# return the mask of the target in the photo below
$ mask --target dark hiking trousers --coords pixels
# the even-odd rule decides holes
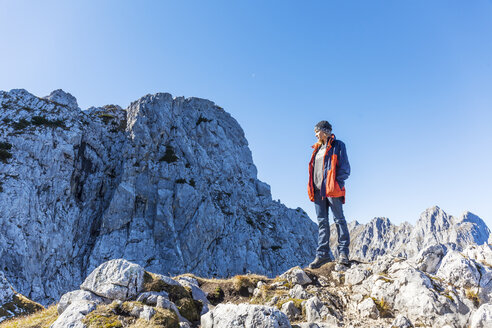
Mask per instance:
[[[346,221],[343,213],[342,202],[343,197],[328,197],[322,198],[319,190],[315,190],[315,207],[318,223],[319,234],[318,237],[318,246],[316,256],[320,258],[328,258],[330,253],[329,240],[330,242],[329,208],[331,208],[334,218],[338,235],[338,254],[345,253],[348,257],[349,251],[350,239]]]

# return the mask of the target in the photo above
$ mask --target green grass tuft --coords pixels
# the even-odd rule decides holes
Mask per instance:
[[[57,305],[53,305],[45,309],[38,311],[26,316],[21,316],[10,319],[0,323],[0,328],[49,328],[54,322],[58,318]]]
[[[375,298],[372,298],[379,312],[381,318],[392,318],[393,316],[392,312],[388,303],[382,298],[379,300]]]

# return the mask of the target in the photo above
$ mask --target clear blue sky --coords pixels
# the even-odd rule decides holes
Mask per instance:
[[[413,224],[427,207],[437,205],[455,217],[468,210],[478,215],[492,228],[492,0],[408,1],[88,1],[0,1],[0,90],[23,88],[42,97],[58,87],[73,93],[82,109],[113,103],[124,107],[147,93],[169,92],[175,96],[195,96],[212,100],[232,114],[245,130],[261,180],[271,184],[273,197],[294,208],[301,206],[315,219],[313,206],[306,197],[307,165],[314,139],[313,126],[320,120],[330,120],[337,137],[346,143],[353,173],[347,182],[346,218],[366,222],[377,216],[389,217],[395,224],[406,220]]]

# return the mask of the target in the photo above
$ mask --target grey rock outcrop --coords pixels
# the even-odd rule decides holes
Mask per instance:
[[[464,288],[470,288],[474,286],[478,286],[480,281],[481,276],[474,261],[466,258],[461,254],[451,250],[443,259],[437,271],[436,276],[443,280],[448,282],[456,286]]]
[[[112,105],[81,111],[74,97],[58,89],[46,98],[39,98],[24,90],[0,91],[0,266],[9,280],[21,292],[30,298],[48,304],[78,285],[89,272],[110,259],[123,258],[141,265],[150,271],[171,274],[189,272],[204,276],[224,276],[252,272],[274,276],[296,265],[306,265],[314,256],[317,228],[302,209],[289,209],[271,198],[270,187],[257,179],[257,173],[243,130],[229,114],[211,101],[195,98],[173,97],[166,93],[144,96],[125,109]]]
[[[139,265],[131,263],[123,259],[117,259],[103,263],[92,272],[85,280],[80,287],[83,290],[89,291],[98,296],[113,300],[124,300],[134,298],[142,292],[144,276],[144,269]]]
[[[41,305],[28,299],[24,296],[16,292],[9,282],[8,282],[3,273],[0,270],[0,323],[8,319],[18,316],[24,316],[43,309]]]
[[[163,291],[158,292],[152,291],[150,292],[144,292],[139,295],[137,299],[138,302],[140,302],[151,305],[156,305],[160,297],[165,299],[169,299],[169,296],[167,292]]]
[[[63,295],[58,303],[57,308],[57,313],[62,314],[73,302],[84,301],[91,302],[95,304],[99,304],[104,302],[104,299],[100,297],[89,291],[81,290],[77,290],[75,291],[69,292]]]
[[[404,316],[400,314],[401,315],[398,315],[392,323],[391,328],[413,328],[413,326],[409,320]]]
[[[86,315],[93,311],[98,307],[96,302],[80,300],[72,303],[63,311],[57,319],[49,328],[86,328],[82,321]]]
[[[309,299],[310,297],[309,293],[306,292],[302,286],[303,285],[296,284],[289,292],[289,296],[295,299]]]
[[[468,211],[458,218],[449,215],[440,208],[436,206],[424,211],[414,226],[406,222],[396,225],[392,224],[388,218],[375,218],[366,224],[360,224],[355,221],[348,225],[351,239],[350,250],[350,258],[362,261],[372,261],[385,254],[407,258],[414,257],[427,247],[435,245],[455,250],[462,250],[469,245],[479,245],[486,244],[491,235],[490,230],[482,219]],[[331,249],[336,251],[337,241],[336,227],[332,223],[330,241]],[[431,263],[427,265],[436,265]]]
[[[280,275],[280,279],[281,278],[285,279],[294,285],[298,284],[301,285],[301,286],[312,282],[311,280],[306,274],[300,267],[295,267],[290,269],[284,273]]]
[[[3,272],[0,271],[0,304],[4,304],[11,301],[13,296],[14,296],[14,292],[12,287],[6,279],[3,273]]]
[[[306,300],[303,295],[300,299],[291,300],[301,285],[297,285],[286,291],[274,281],[265,283],[264,288],[265,293],[256,295],[251,301],[261,305],[263,300],[268,301],[275,294],[277,304],[281,304],[284,312],[289,314],[286,304],[292,301],[300,304],[302,315],[290,315],[292,327],[308,327],[325,325],[329,327],[451,327],[455,328],[472,326],[487,327],[491,314],[487,287],[490,282],[489,273],[492,269],[485,260],[492,254],[492,245],[468,246],[461,252],[436,245],[428,247],[428,254],[438,254],[443,259],[438,261],[432,260],[433,265],[418,267],[422,262],[386,254],[369,263],[352,263],[350,269],[343,271],[337,271],[335,263],[328,263],[318,269],[304,269],[305,273],[311,278],[312,282],[302,286],[313,296]]]
[[[15,294],[13,289],[9,282],[6,279],[3,273],[3,272],[0,271],[0,308],[4,308],[3,307],[4,304],[12,302],[13,298]],[[15,315],[12,313],[6,312],[8,313],[4,313],[0,314],[0,322],[1,322]]]
[[[375,319],[379,318],[379,312],[376,305],[372,299],[370,298],[365,299],[365,300],[358,304],[357,309],[362,317],[369,317]]]
[[[293,301],[288,301],[282,305],[281,311],[286,314],[289,319],[291,320],[295,320],[296,317],[300,314],[301,314],[301,311],[295,306]]]
[[[483,304],[480,308],[475,311],[471,318],[470,327],[471,328],[485,328],[490,327],[490,326],[492,322],[492,304]]]
[[[274,308],[260,305],[242,304],[237,305],[233,304],[219,304],[216,308],[201,317],[201,328],[241,328],[246,327],[269,328],[290,328],[291,326],[286,314],[285,314]]]
[[[182,285],[191,289],[191,294],[192,292],[193,299],[197,300],[201,302],[203,306],[201,312],[201,314],[206,314],[209,310],[209,306],[210,302],[208,301],[206,293],[203,292],[199,287],[198,281],[195,279],[190,277],[184,276],[181,277],[176,280]]]
[[[417,256],[413,258],[414,265],[420,270],[430,273],[435,273],[439,267],[442,259],[446,253],[446,248],[442,244],[433,245],[428,247],[421,250]]]
[[[120,259],[104,262],[89,275],[81,286],[81,290],[72,291],[63,295],[58,304],[58,310],[59,316],[50,328],[67,327],[85,327],[84,320],[89,313],[98,309],[103,312],[102,317],[107,317],[112,323],[116,322],[121,325],[126,324],[123,317],[150,321],[159,309],[167,309],[176,319],[176,323],[190,324],[190,320],[198,322],[200,317],[200,309],[206,308],[203,314],[208,312],[206,295],[199,287],[197,281],[187,277],[181,277],[177,280],[167,276],[147,272],[140,265]],[[99,309],[101,307],[109,304],[109,308]],[[120,319],[115,313],[123,315]]]
[[[329,321],[337,326],[337,321],[331,314],[328,307],[316,296],[314,296],[306,301],[305,306],[306,318],[308,322],[314,322]]]

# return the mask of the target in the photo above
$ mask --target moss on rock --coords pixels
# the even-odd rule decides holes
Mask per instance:
[[[90,313],[83,319],[83,323],[89,328],[116,328],[120,327],[137,328],[157,328],[161,327],[172,328],[179,328],[179,320],[177,314],[170,310],[154,307],[155,313],[150,321],[137,317],[139,312],[132,311],[137,307],[143,307],[143,304],[139,302],[125,302],[121,304],[114,302],[112,304],[106,305],[99,305],[96,310]]]
[[[277,308],[280,309],[281,309],[284,304],[290,301],[293,301],[295,307],[302,311],[302,305],[301,305],[303,301],[306,301],[303,299],[292,298],[288,298],[278,302],[276,305]]]
[[[181,315],[187,319],[192,322],[199,321],[200,319],[200,312],[197,307],[197,305],[193,299],[189,298],[184,298],[177,300],[175,303]]]
[[[224,299],[225,294],[224,293],[223,289],[219,286],[216,286],[216,287],[213,292],[208,293],[207,298],[210,302],[211,304],[215,306],[222,302]]]
[[[152,291],[159,292],[164,291],[168,293],[170,302],[175,303],[181,315],[192,322],[199,321],[200,319],[200,313],[203,306],[202,302],[193,300],[191,290],[189,287],[185,287],[181,285],[176,285],[168,284],[157,275],[149,272],[144,272],[144,285],[143,287],[144,291]]]
[[[112,328],[123,327],[123,323],[119,320],[117,315],[93,311],[84,318],[83,323],[89,328]]]
[[[153,324],[157,327],[179,328],[179,320],[177,314],[173,311],[167,309],[157,308],[156,307],[156,312],[154,316],[152,317],[151,322]]]
[[[185,298],[192,298],[191,293],[184,287],[180,285],[171,285],[167,283],[158,277],[160,276],[152,273],[146,272],[144,274],[144,291],[153,291],[157,292],[166,291],[169,295],[170,301],[174,302],[180,299]]]

